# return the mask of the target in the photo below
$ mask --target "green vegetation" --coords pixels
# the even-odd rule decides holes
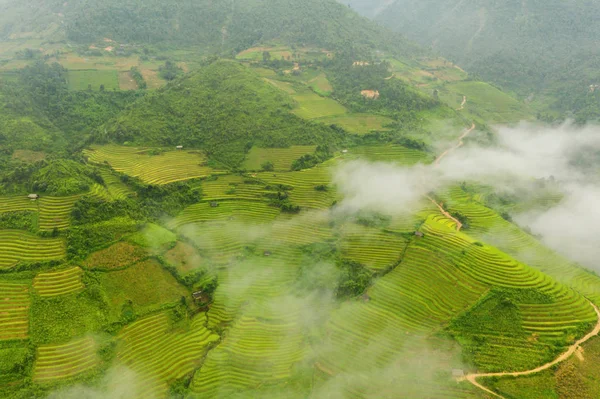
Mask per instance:
[[[106,127],[106,135],[99,131],[98,139],[110,139],[122,144],[126,142],[167,146],[201,147],[211,159],[232,168],[240,165],[251,146],[282,147],[295,144],[315,144],[319,142],[333,143],[341,141],[334,131],[323,126],[304,122],[289,113],[292,103],[289,97],[262,80],[248,68],[231,61],[217,61],[197,72],[185,77],[181,83],[158,93],[150,94]],[[169,117],[174,114],[180,115],[175,120]]]
[[[414,208],[350,210],[363,199],[348,195],[338,170],[354,161],[383,163],[402,169],[433,170],[422,177],[424,186],[437,181],[434,157],[475,122],[477,128],[462,145],[495,144],[493,125],[531,119],[532,109],[497,87],[479,80],[449,61],[426,53],[332,0],[255,0],[223,2],[204,0],[39,2],[0,1],[0,397],[17,398],[112,396],[155,398],[385,398],[480,399],[485,395],[467,381],[454,380],[461,372],[525,370],[552,360],[588,332],[597,319],[589,300],[600,304],[600,278],[550,250],[512,222],[513,213],[558,204],[563,199],[558,179],[532,180],[527,200],[473,182],[454,182],[414,201]],[[481,382],[508,398],[598,397],[598,340],[592,340],[576,356],[545,372],[526,378],[488,379]],[[587,175],[593,176],[596,153],[591,149],[574,160]],[[593,115],[595,100],[587,98],[576,105]],[[398,179],[389,189],[412,192]]]
[[[80,70],[73,70],[68,72],[68,86],[69,90],[87,90],[89,89],[102,91],[107,90],[114,90],[119,89],[119,83],[116,71]]]
[[[593,21],[600,9],[597,3],[583,1],[565,2],[554,0],[544,3],[532,2],[527,4],[516,2],[508,4],[486,0],[469,3],[454,4],[438,0],[428,0],[422,1],[405,0],[382,6],[376,19],[410,38],[428,46],[434,43],[437,51],[469,71],[510,90],[518,92],[523,99],[528,98],[546,119],[565,118],[572,112],[580,122],[598,119],[598,93],[590,92],[590,84],[598,84],[599,75],[593,66],[599,60],[594,44],[600,36],[600,31]],[[362,0],[351,0],[351,5]],[[372,12],[375,6],[366,6]]]

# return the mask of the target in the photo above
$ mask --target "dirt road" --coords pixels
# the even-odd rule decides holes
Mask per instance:
[[[570,357],[586,342],[600,333],[600,310],[596,305],[591,302],[589,302],[597,314],[598,320],[594,329],[585,336],[569,347],[569,349],[554,360],[550,362],[531,370],[516,372],[492,373],[469,374],[458,381],[468,381],[475,386],[488,393],[500,398],[505,399],[504,397],[494,392],[477,382],[477,378],[496,377],[517,377],[531,375],[548,369],[566,360]]]
[[[447,150],[443,153],[436,159],[435,164],[437,167],[443,158],[451,152],[463,146],[464,145],[464,141],[463,140],[474,130],[476,126],[474,122],[471,127],[468,129],[459,137],[457,145]]]
[[[463,99],[460,107],[455,110],[459,111],[463,110],[467,102],[467,97],[465,96],[463,96]]]
[[[438,204],[434,199],[429,196],[426,196],[431,202],[437,206],[442,214],[446,217],[454,221],[456,224],[457,231],[459,231],[462,229],[463,225],[460,221],[455,218],[448,212],[443,208],[443,204]]]

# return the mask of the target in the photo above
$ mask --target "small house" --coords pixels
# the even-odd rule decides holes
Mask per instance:
[[[349,151],[346,149],[342,151],[343,154],[347,154]]]
[[[192,296],[194,300],[198,300],[202,299],[204,294],[203,293],[202,291],[198,291],[193,293],[192,292]]]
[[[34,201],[39,199],[39,195],[37,194],[29,194],[28,197],[30,200]]]
[[[219,207],[219,203],[215,201],[211,201],[213,202],[210,202],[210,206],[211,208],[215,208]]]
[[[362,90],[361,93],[361,95],[365,98],[369,100],[375,100],[379,99],[380,95],[380,94],[378,90]]]
[[[264,256],[266,257],[270,257],[272,254],[272,252],[270,251],[264,251]]]
[[[368,294],[365,294],[361,296],[361,299],[365,302],[370,302],[371,298]]]
[[[424,233],[420,231],[416,231],[415,234],[415,236],[422,238],[424,237]]]
[[[181,145],[180,145],[175,148],[178,150],[183,150],[184,147]]]

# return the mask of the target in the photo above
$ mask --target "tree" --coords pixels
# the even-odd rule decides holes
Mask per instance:
[[[271,55],[269,51],[264,51],[262,56],[263,58],[263,62],[267,62],[271,60]]]
[[[261,164],[261,168],[263,171],[267,171],[267,172],[275,170],[274,169],[274,165],[272,161],[267,161]]]

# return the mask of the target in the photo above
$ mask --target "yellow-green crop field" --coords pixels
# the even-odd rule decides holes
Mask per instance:
[[[205,165],[206,159],[203,154],[197,151],[175,150],[163,152],[158,155],[150,155],[151,148],[143,148],[108,145],[106,146],[96,146],[84,151],[90,162],[101,164],[108,163],[114,170],[140,179],[148,184],[165,184],[209,176],[215,171]]]

